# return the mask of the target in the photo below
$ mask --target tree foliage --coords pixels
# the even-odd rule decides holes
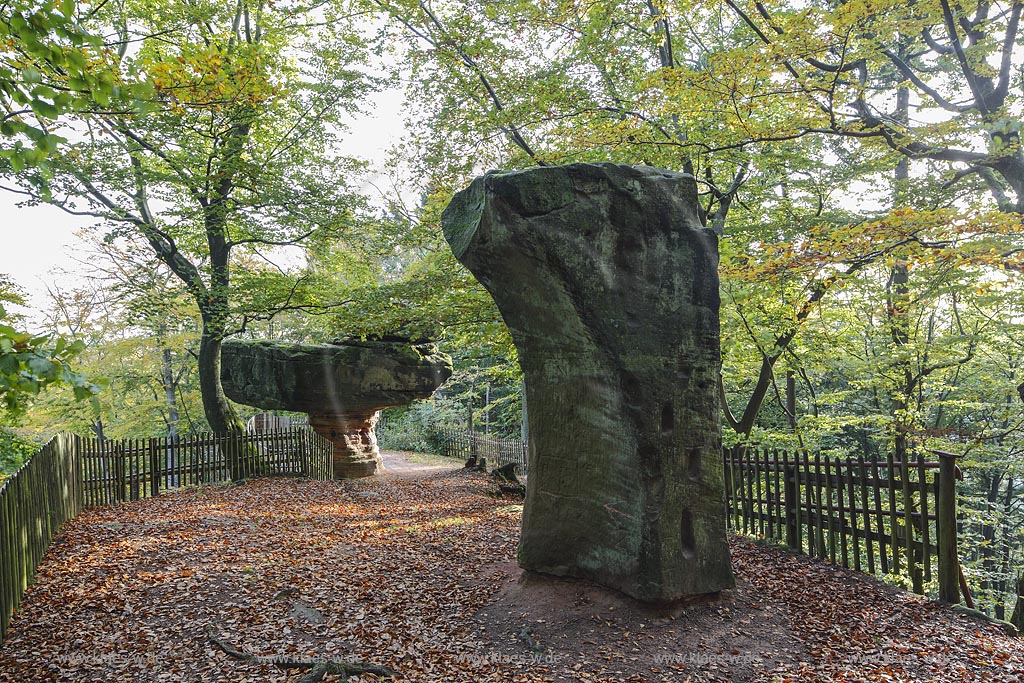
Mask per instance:
[[[71,367],[72,363],[85,347],[80,340],[70,341],[60,336],[45,334],[34,334],[23,330],[18,321],[8,314],[4,304],[21,304],[25,302],[13,284],[0,276],[0,405],[7,419],[16,419],[23,415],[35,397],[48,387],[54,385],[66,385],[70,387],[76,400],[94,398],[99,388]]]
[[[71,214],[99,220],[108,240],[128,239],[143,244],[184,285],[200,314],[199,373],[207,421],[216,432],[237,428],[239,423],[220,386],[219,359],[221,340],[243,329],[248,318],[266,316],[278,308],[302,307],[301,289],[293,277],[294,267],[276,265],[288,247],[326,243],[347,231],[357,200],[344,182],[358,167],[333,149],[346,112],[353,111],[370,81],[355,69],[364,56],[357,35],[333,10],[294,3],[184,3],[126,0],[104,4],[88,17],[87,29],[103,38],[105,47],[90,68],[117,85],[116,96],[91,90],[91,107],[78,107],[67,123],[69,142],[49,158],[47,169],[4,169],[31,201],[47,201]],[[148,93],[144,113],[135,104],[140,94]],[[236,268],[250,277],[232,278]],[[255,269],[242,266],[256,262],[264,265]]]

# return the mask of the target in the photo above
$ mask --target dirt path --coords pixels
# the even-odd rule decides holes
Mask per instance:
[[[382,450],[381,455],[385,470],[389,474],[402,477],[419,476],[445,471],[453,471],[461,469],[461,465],[452,459],[438,456],[414,453],[403,451],[390,451]]]
[[[522,508],[520,500],[495,498],[493,484],[483,475],[406,454],[388,454],[389,474],[355,481],[318,482],[293,479],[270,479],[184,491],[138,502],[87,511],[67,524],[46,556],[0,650],[0,682],[132,683],[296,683],[303,674],[274,667],[276,659],[364,660],[401,671],[400,683],[704,683],[863,682],[1020,683],[1024,678],[1024,644],[937,605],[854,573],[735,538],[730,543],[738,587],[714,599],[658,611],[586,582],[523,576],[514,561]],[[263,660],[253,663],[234,661],[211,645],[206,629]],[[378,680],[364,675],[350,683]]]

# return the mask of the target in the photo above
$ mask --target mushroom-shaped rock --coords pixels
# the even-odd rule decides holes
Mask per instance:
[[[309,413],[310,426],[334,444],[333,465],[335,478],[344,479],[371,476],[382,466],[374,430],[377,410],[387,407],[400,406],[431,395],[452,373],[452,360],[432,343],[413,343],[405,341],[346,341],[328,344],[298,344],[268,341],[227,340],[223,343],[221,377],[226,396],[237,402],[266,409]]]
[[[694,177],[659,169],[605,164],[578,164],[484,175],[455,197],[443,215],[443,231],[455,255],[491,293],[513,337],[524,373],[529,409],[529,473],[518,558],[523,569],[588,578],[648,602],[671,601],[691,595],[716,592],[733,585],[726,535],[717,381],[720,368],[717,236],[701,226]]]

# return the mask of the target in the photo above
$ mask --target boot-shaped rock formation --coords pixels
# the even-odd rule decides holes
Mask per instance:
[[[417,399],[429,397],[452,373],[451,359],[431,343],[413,343],[406,341],[347,341],[330,344],[295,344],[266,341],[227,340],[222,347],[222,383],[227,396],[237,402],[266,409],[308,412],[310,426],[333,444],[334,475],[338,480],[374,475],[382,465],[374,429],[377,421],[376,412],[382,408],[405,405]]]
[[[525,376],[529,434],[528,481],[518,559],[524,569],[591,579],[644,601],[663,602],[719,591],[734,584],[727,544],[717,378],[720,370],[717,236],[700,224],[694,178],[659,169],[608,164],[578,164],[514,172],[494,172],[478,178],[454,199],[443,215],[443,231],[455,255],[491,293],[513,335]]]

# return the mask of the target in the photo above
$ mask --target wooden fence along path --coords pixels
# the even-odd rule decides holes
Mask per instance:
[[[522,476],[527,473],[527,448],[522,440],[511,438],[493,438],[459,430],[440,430],[441,442],[440,455],[468,461],[472,459],[486,458],[488,468],[493,469],[512,463],[516,465],[517,475]]]
[[[955,481],[957,474],[954,456],[944,454],[929,462],[921,454],[902,462],[892,459],[838,458],[739,445],[724,451],[726,493],[729,523],[735,531],[785,543],[790,549],[859,571],[908,575],[914,592],[924,594],[924,585],[933,580],[933,558],[936,562],[940,600],[960,602],[960,567],[957,552]]]
[[[332,444],[310,430],[300,429],[226,435],[201,434],[184,438],[110,440],[100,441],[63,433],[55,437],[0,486],[0,644],[5,637],[11,617],[31,580],[38,564],[60,526],[87,507],[105,505],[159,495],[163,491],[198,485],[231,482],[227,459],[229,453],[241,454],[238,465],[243,476],[301,476],[321,480],[332,479]]]
[[[55,437],[3,484],[0,490],[0,643],[5,636],[12,615],[35,572],[36,568],[52,538],[63,523],[77,515],[83,507],[83,493],[78,454],[79,438],[69,434],[62,434]]]
[[[158,495],[162,491],[207,484],[225,483],[232,480],[227,459],[233,448],[243,454],[239,464],[242,478],[257,476],[300,476],[323,480],[331,479],[331,444],[310,430],[294,429],[227,435],[202,434],[185,438],[132,439],[100,442],[94,439],[82,439],[83,486],[86,506],[110,504]]]

